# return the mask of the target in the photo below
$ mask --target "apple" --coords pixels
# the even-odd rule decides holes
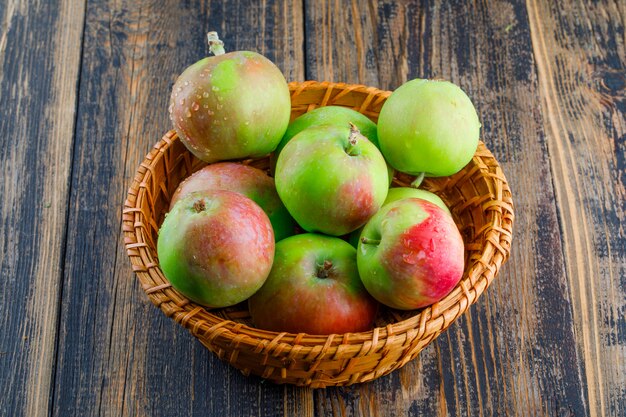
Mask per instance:
[[[302,131],[309,128],[323,125],[344,126],[348,126],[351,122],[359,129],[360,133],[378,147],[377,130],[376,124],[364,115],[352,109],[339,106],[323,106],[315,109],[301,115],[291,122],[275,151],[276,155],[280,154],[285,145],[296,135]]]
[[[224,190],[212,190],[192,193],[178,201],[166,217],[159,231],[157,246],[157,251],[161,269],[172,286],[188,298],[200,304],[210,307],[223,307],[233,305],[246,300],[263,285],[271,269],[275,247],[273,231],[268,217],[256,203],[241,194]]]
[[[383,204],[383,206],[396,201],[408,198],[418,198],[426,200],[438,206],[451,216],[450,211],[443,201],[437,194],[421,189],[409,187],[395,187],[389,189],[387,196]]]
[[[253,323],[260,328],[273,331],[324,335],[366,331],[371,329],[379,305],[366,291],[359,277],[356,262],[356,250],[340,238],[308,233],[289,237],[277,243],[273,267],[268,278],[262,288],[249,299],[249,308]]]
[[[380,152],[371,142],[361,135],[355,126],[341,127],[327,125],[308,129],[299,133],[284,147],[277,161],[275,179],[277,192],[289,212],[304,230],[338,236],[351,232],[364,224],[381,206],[387,194],[388,187],[387,168],[383,157]]]
[[[388,98],[381,109],[378,121],[378,138],[381,150],[386,159],[396,170],[418,176],[422,174],[433,177],[451,175],[461,170],[472,158],[477,148],[481,126],[475,109],[469,97],[456,85],[447,81],[433,81],[421,79],[414,79],[397,88]]]
[[[315,109],[301,115],[290,123],[283,137],[275,150],[270,157],[270,164],[272,171],[275,171],[275,167],[278,156],[286,144],[296,135],[306,129],[326,125],[339,126],[343,127],[353,123],[359,129],[360,133],[373,143],[376,147],[380,149],[377,136],[377,127],[375,123],[363,114],[349,108],[338,106],[323,106]],[[389,182],[392,182],[394,171],[392,167],[388,165],[388,170]]]
[[[409,198],[396,201],[386,205],[370,219],[363,230],[357,250],[357,263],[360,276],[369,293],[380,302],[392,308],[410,310],[424,307],[438,301],[447,295],[457,284],[463,275],[464,265],[464,246],[462,238],[451,216],[438,206],[426,200],[414,198]]]
[[[192,192],[221,189],[240,193],[257,203],[267,214],[272,224],[276,242],[294,233],[296,224],[281,201],[276,191],[273,179],[260,169],[234,162],[222,162],[209,165],[197,171],[183,181],[179,186],[172,197],[170,204],[170,209],[174,207],[177,201]]]
[[[291,112],[291,103],[289,89],[283,74],[270,60],[255,52],[243,51],[224,53],[223,43],[218,39],[216,32],[209,32],[209,43],[215,56],[205,58],[188,67],[178,78],[173,87],[169,108],[170,118],[181,141],[196,157],[207,162],[263,156],[273,151],[280,141],[288,125]]]
[[[407,198],[420,198],[431,202],[440,207],[450,215],[450,211],[441,198],[434,193],[421,189],[409,187],[393,187],[388,190],[387,196],[383,204],[383,207],[392,202]],[[347,241],[356,248],[358,245],[363,228],[362,227],[352,232],[347,238]]]

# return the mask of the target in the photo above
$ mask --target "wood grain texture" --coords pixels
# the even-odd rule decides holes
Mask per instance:
[[[579,354],[585,365],[584,374],[587,381],[587,395],[590,416],[621,416],[626,414],[626,179],[626,51],[624,35],[624,22],[626,18],[626,3],[609,1],[593,3],[529,0],[528,4],[534,54],[536,58],[542,104],[546,119],[548,149],[561,222],[567,275],[572,295],[571,299]]]
[[[210,28],[219,30],[227,49],[254,49],[262,51],[279,65],[289,79],[303,78],[302,39],[302,7],[288,2],[250,2],[90,1],[87,8],[79,102],[69,213],[58,357],[52,415],[109,415],[182,416],[229,415],[234,416],[291,414],[312,415],[312,395],[306,391],[260,383],[259,379],[247,378],[217,359],[185,330],[149,303],[130,267],[123,245],[121,227],[122,204],[137,166],[154,143],[170,128],[167,107],[173,82],[184,68],[206,55],[205,35]]]
[[[503,0],[492,2],[413,0],[200,1],[146,0],[0,1],[0,290],[0,416],[78,415],[145,416],[537,416],[622,416],[626,414],[626,148],[625,5],[624,1]],[[269,384],[256,377],[246,377],[220,361],[183,329],[152,306],[139,286],[124,251],[121,227],[122,203],[138,163],[169,126],[167,110],[170,89],[178,73],[207,54],[203,36],[208,30],[219,30],[229,50],[248,49],[264,53],[282,69],[288,81],[310,79],[369,84],[389,90],[414,77],[447,78],[460,85],[474,101],[483,125],[482,138],[501,163],[512,188],[517,216],[511,259],[475,306],[403,369],[364,385],[316,390]]]
[[[375,86],[379,85],[378,72],[378,63],[375,52],[376,44],[376,20],[372,19],[371,9],[372,5],[356,1],[306,1],[305,15],[306,23],[307,79],[336,82],[357,83]]]
[[[0,416],[42,416],[48,413],[54,366],[56,337],[63,264],[62,259],[66,226],[68,183],[71,161],[84,8],[83,3],[74,1],[26,2],[9,0],[0,3],[0,120],[0,163],[2,175],[0,182],[0,390]]]
[[[307,2],[306,14],[307,78],[366,83],[377,80],[380,88],[393,89],[409,79],[419,77],[448,79],[460,85],[474,101],[483,124],[483,139],[502,164],[513,191],[517,215],[512,257],[492,286],[474,307],[414,361],[398,372],[367,385],[316,393],[316,409],[341,415],[580,415],[586,415],[585,378],[577,360],[576,335],[571,316],[569,283],[565,271],[554,192],[551,182],[544,123],[542,115],[526,5],[521,2],[397,2],[385,1],[361,3],[346,1]],[[354,36],[356,21],[367,34],[368,40]],[[368,65],[369,52],[374,53],[375,67]]]

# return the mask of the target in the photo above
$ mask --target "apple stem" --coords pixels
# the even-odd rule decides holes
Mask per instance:
[[[204,201],[205,200],[196,200],[193,205],[193,209],[198,213],[202,212],[202,211],[206,210],[206,205]]]
[[[318,266],[317,272],[316,276],[319,278],[328,278],[330,269],[331,269],[333,265],[331,261],[327,260],[324,260],[323,264]]]
[[[212,31],[207,33],[207,38],[210,52],[217,56],[222,55],[225,53],[223,41],[219,39],[217,31]]]
[[[423,173],[419,173],[411,183],[410,186],[413,188],[418,188],[421,184],[423,181],[425,177],[425,172],[421,172]]]
[[[361,237],[361,242],[364,244],[369,244],[376,245],[380,244],[381,240],[379,239],[372,239],[365,237]]]
[[[358,152],[354,152],[356,151],[355,146],[357,145],[358,141],[358,136],[360,135],[360,131],[359,130],[353,123],[349,122],[350,128],[350,134],[348,140],[348,145],[346,149],[346,151],[350,156],[354,156],[359,154]]]

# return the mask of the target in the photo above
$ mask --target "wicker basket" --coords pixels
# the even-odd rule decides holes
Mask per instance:
[[[181,180],[205,165],[188,152],[173,132],[168,132],[155,146],[140,165],[128,193],[123,212],[123,227],[126,248],[134,271],[149,299],[167,315],[186,328],[221,359],[226,361],[247,375],[254,374],[275,382],[314,387],[339,386],[369,381],[401,367],[417,356],[420,351],[469,308],[491,283],[510,251],[514,216],[511,193],[504,175],[497,161],[481,141],[473,159],[462,171],[451,177],[424,180],[424,188],[437,193],[448,205],[463,236],[466,250],[464,277],[453,291],[440,302],[418,311],[404,312],[383,308],[372,331],[360,333],[338,334],[326,336],[269,332],[252,327],[245,303],[229,308],[210,311],[190,301],[170,286],[159,267],[156,250],[157,232],[167,210],[170,198]],[[391,92],[365,86],[314,82],[290,83],[292,99],[292,118],[320,106],[337,105],[353,108],[376,121],[382,105]],[[395,185],[409,185],[411,176],[399,174],[394,180]],[[263,169],[268,167],[268,158],[244,162]]]

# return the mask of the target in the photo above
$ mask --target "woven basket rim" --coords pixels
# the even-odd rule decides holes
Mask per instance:
[[[299,351],[315,353],[326,357],[341,353],[363,354],[384,347],[389,347],[411,338],[419,338],[423,335],[442,331],[473,304],[489,285],[510,253],[514,217],[512,195],[505,177],[501,170],[488,174],[502,183],[502,195],[492,196],[486,201],[493,201],[493,216],[499,217],[499,224],[486,230],[480,258],[467,267],[461,282],[445,297],[437,303],[416,311],[412,317],[363,332],[334,335],[316,335],[266,331],[221,317],[212,311],[185,299],[169,286],[147,288],[144,275],[155,269],[162,274],[155,259],[150,259],[142,250],[148,247],[136,218],[140,213],[141,200],[150,192],[147,185],[153,177],[153,167],[157,165],[167,149],[177,138],[175,132],[169,130],[140,163],[128,192],[123,211],[123,227],[127,252],[133,268],[150,300],[166,314],[194,333],[208,337],[209,341],[224,337],[239,346],[244,345],[267,353],[281,349],[292,349],[298,347]],[[335,103],[350,93],[366,95],[362,105],[354,109],[362,112],[369,106],[382,104],[391,92],[364,85],[310,81],[289,83],[289,87],[292,94],[315,89],[327,91],[320,107],[331,101]],[[481,140],[474,158],[495,158]],[[203,310],[203,319],[196,317]],[[483,207],[490,204],[482,202]]]

